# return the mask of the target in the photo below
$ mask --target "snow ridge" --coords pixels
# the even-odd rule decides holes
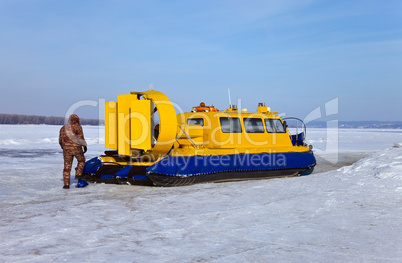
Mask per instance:
[[[373,176],[379,179],[385,179],[392,178],[397,179],[402,181],[402,148],[396,147],[391,147],[379,152],[374,153],[367,157],[362,159],[350,166],[338,169],[339,173],[345,176],[360,176],[358,177]]]

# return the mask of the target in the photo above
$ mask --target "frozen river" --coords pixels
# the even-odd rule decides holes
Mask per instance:
[[[402,148],[398,147],[402,142],[402,130],[375,130],[343,129],[339,130],[309,129],[307,136],[308,142],[314,145],[318,162],[316,171],[311,176],[213,184],[205,184],[174,188],[163,188],[120,185],[90,184],[87,188],[63,190],[62,173],[63,165],[62,152],[58,144],[58,132],[61,126],[28,125],[18,126],[0,125],[0,237],[0,262],[280,262],[402,262],[402,174]],[[84,131],[88,144],[87,160],[104,152],[104,132],[102,128],[86,126]]]

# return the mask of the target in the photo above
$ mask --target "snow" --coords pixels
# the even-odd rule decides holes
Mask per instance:
[[[334,132],[323,129],[308,129],[308,141],[314,145],[319,163],[315,172],[310,176],[214,184],[205,184],[173,188],[166,188],[120,185],[91,184],[85,188],[62,189],[62,153],[57,139],[60,126],[32,125],[0,125],[0,206],[1,210],[0,227],[0,262],[225,262],[402,262],[402,175],[402,130],[375,130],[341,129],[335,137]],[[104,129],[96,127],[84,126],[84,132],[89,145],[86,157],[90,158],[104,152]],[[338,155],[330,140],[337,141]]]

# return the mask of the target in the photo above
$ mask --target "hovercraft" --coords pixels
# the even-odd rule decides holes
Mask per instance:
[[[263,103],[259,103],[256,111],[238,110],[236,105],[231,105],[227,110],[219,111],[215,106],[206,106],[203,102],[196,106],[189,112],[181,112],[177,114],[172,103],[163,93],[153,90],[141,92],[134,92],[117,96],[117,101],[105,102],[105,147],[109,149],[105,154],[87,161],[84,168],[84,176],[88,181],[100,183],[131,184],[135,185],[178,186],[200,183],[258,179],[283,176],[298,176],[312,173],[316,162],[311,146],[305,143],[306,130],[303,121],[295,119],[303,125],[302,131],[292,135],[286,121],[273,112]]]

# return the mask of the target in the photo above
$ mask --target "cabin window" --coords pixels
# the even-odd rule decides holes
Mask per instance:
[[[239,118],[221,117],[220,119],[221,129],[223,133],[241,133],[242,131],[240,120]]]
[[[199,125],[203,126],[204,125],[204,121],[203,118],[191,118],[187,119],[187,125]]]
[[[262,119],[258,118],[245,118],[243,119],[245,130],[248,133],[264,133],[264,128],[263,124]]]
[[[286,130],[283,124],[280,119],[265,119],[265,123],[267,132],[272,133],[285,133],[286,131]]]

